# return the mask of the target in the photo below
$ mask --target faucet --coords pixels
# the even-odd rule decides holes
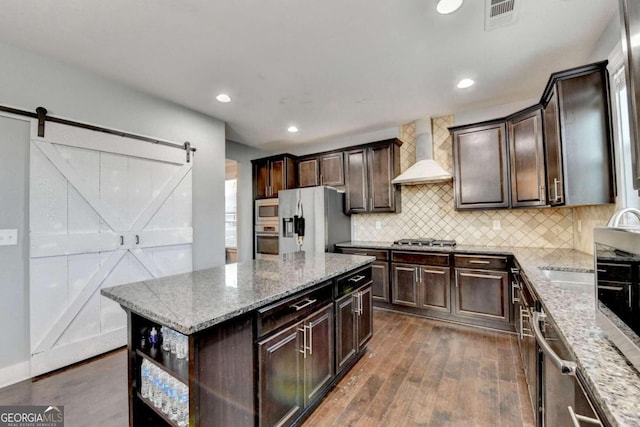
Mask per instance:
[[[624,208],[617,211],[614,214],[609,220],[606,226],[609,227],[618,227],[621,219],[624,215],[628,213],[633,213],[640,221],[640,210],[634,208],[628,207],[630,208]]]

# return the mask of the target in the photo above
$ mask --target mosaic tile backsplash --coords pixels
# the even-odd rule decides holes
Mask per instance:
[[[352,215],[352,240],[367,241],[391,241],[403,238],[421,238],[454,239],[460,244],[471,245],[508,246],[554,248],[574,248],[573,210],[568,208],[554,209],[549,208],[475,211],[454,211],[453,184],[449,182],[412,186],[403,186],[402,191],[402,213]],[[434,158],[446,169],[452,172],[452,145],[448,128],[454,124],[453,116],[433,118],[432,123]],[[415,125],[409,124],[400,128],[399,137],[405,142],[401,148],[401,164],[404,171],[407,159],[415,159]],[[494,220],[500,221],[500,230],[494,230]]]

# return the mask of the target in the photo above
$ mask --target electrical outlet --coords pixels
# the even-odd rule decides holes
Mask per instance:
[[[493,230],[500,230],[501,228],[501,221],[499,220],[493,220]]]
[[[376,221],[375,223],[375,227],[378,231],[379,230],[382,228],[381,221]]]
[[[17,245],[17,229],[4,229],[0,230],[0,246],[12,246]]]

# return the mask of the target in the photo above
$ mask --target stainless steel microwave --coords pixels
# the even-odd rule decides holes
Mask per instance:
[[[266,224],[270,225],[274,224],[278,224],[279,220],[279,201],[276,197],[275,199],[263,199],[255,201],[255,225],[262,225]]]
[[[596,300],[596,320],[598,324],[606,333],[608,337],[635,367],[640,369],[640,227],[606,227],[608,228],[594,228]]]

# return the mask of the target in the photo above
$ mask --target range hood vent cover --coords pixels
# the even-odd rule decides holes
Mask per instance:
[[[518,17],[517,8],[520,0],[485,0],[485,31],[488,31],[515,23]]]
[[[433,159],[433,147],[431,129],[431,119],[416,120],[416,163],[392,180],[392,184],[411,185],[448,181],[452,180],[452,175]]]

